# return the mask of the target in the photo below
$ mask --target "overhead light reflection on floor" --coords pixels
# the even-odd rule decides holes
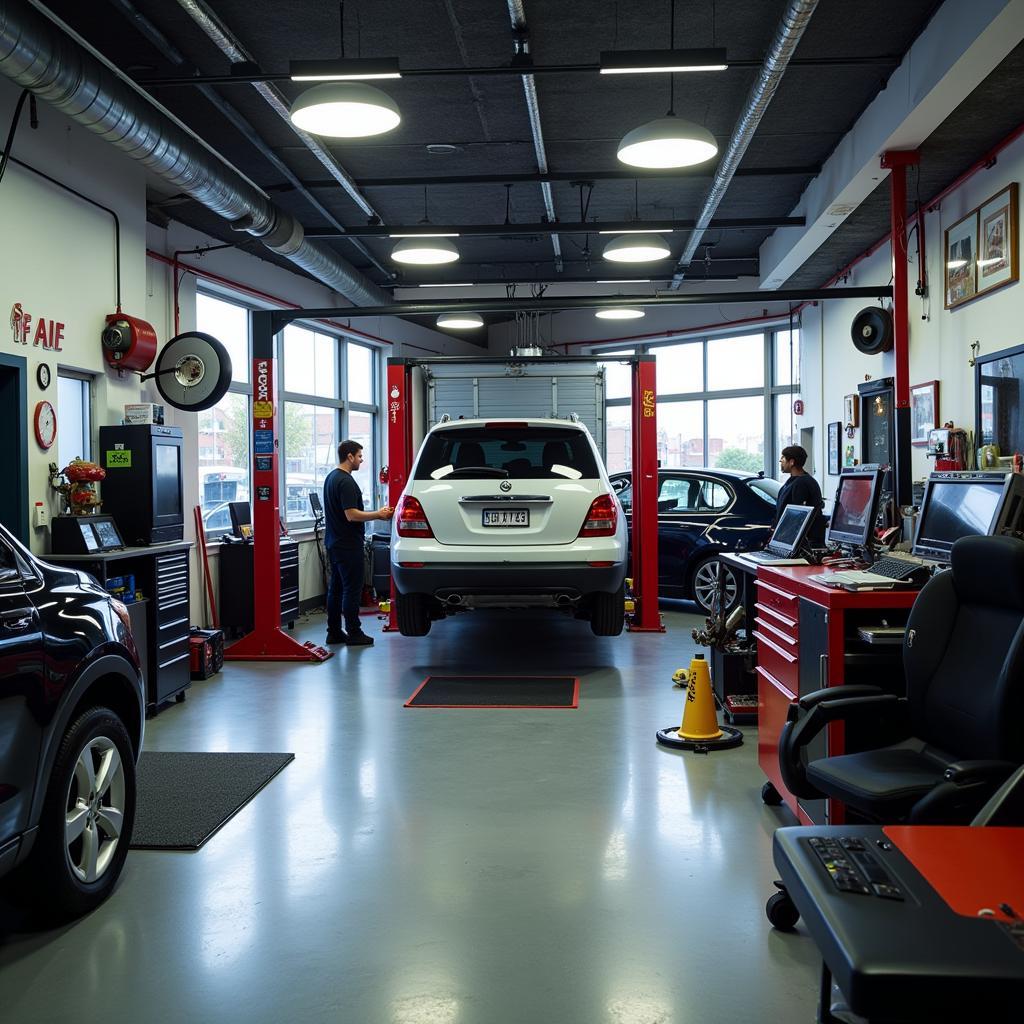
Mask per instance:
[[[391,1020],[392,1024],[456,1024],[459,1017],[459,1002],[456,998],[427,995],[402,997],[393,1001]]]

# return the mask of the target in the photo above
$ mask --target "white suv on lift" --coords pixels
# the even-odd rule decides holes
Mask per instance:
[[[486,420],[443,421],[431,429],[424,440],[393,518],[391,558],[399,630],[406,636],[426,636],[433,620],[463,609],[485,607],[558,607],[589,620],[596,635],[619,635],[624,623],[624,586],[628,550],[625,518],[593,439],[583,423],[556,419]]]

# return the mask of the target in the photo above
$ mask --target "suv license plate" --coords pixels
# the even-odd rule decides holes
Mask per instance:
[[[529,527],[529,510],[486,509],[482,513],[482,526],[487,527]]]

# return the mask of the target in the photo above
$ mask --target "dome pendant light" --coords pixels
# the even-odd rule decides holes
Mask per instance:
[[[395,101],[381,90],[361,82],[341,81],[317,85],[303,92],[292,105],[289,117],[295,126],[313,135],[335,138],[358,138],[379,135],[392,130],[401,122],[401,115]]]
[[[638,263],[654,261],[667,258],[670,254],[669,246],[661,236],[656,234],[630,234],[616,236],[604,247],[603,256],[607,260],[624,263]]]
[[[447,240],[446,233],[432,233],[425,231],[416,235],[398,236],[400,240],[391,251],[391,258],[397,262],[416,265],[437,265],[455,262],[460,259],[460,253],[456,246]],[[430,225],[427,209],[427,190],[425,186],[424,191],[424,215],[419,224]]]
[[[438,316],[436,323],[438,327],[449,329],[462,330],[478,329],[484,325],[484,321],[480,315],[475,313],[449,313]]]
[[[645,315],[645,311],[639,308],[627,307],[611,307],[596,310],[595,315],[597,318],[610,320],[625,320],[643,318]]]

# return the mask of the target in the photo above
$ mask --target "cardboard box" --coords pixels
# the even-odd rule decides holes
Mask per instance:
[[[124,404],[124,424],[143,424],[162,425],[164,421],[164,407],[158,404],[150,403]]]

